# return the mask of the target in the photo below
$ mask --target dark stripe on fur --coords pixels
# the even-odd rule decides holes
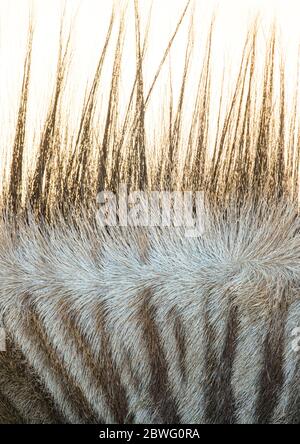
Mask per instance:
[[[99,340],[101,344],[101,354],[98,359],[97,366],[99,369],[98,374],[99,382],[100,382],[108,405],[113,413],[117,423],[125,423],[128,419],[129,409],[125,387],[122,384],[120,375],[114,362],[108,333],[106,327],[105,307],[104,303],[99,303],[96,311],[96,329],[99,333]]]
[[[0,389],[0,424],[23,424],[25,423],[25,419],[21,416],[15,405],[13,405],[11,401],[2,393],[1,386]]]
[[[236,307],[231,307],[227,324],[227,330],[224,350],[221,358],[220,373],[220,386],[219,390],[220,396],[220,403],[219,414],[221,423],[230,424],[235,423],[235,405],[232,385],[231,383],[233,370],[233,366],[236,353],[237,340],[238,334],[238,312]]]
[[[99,380],[99,376],[94,359],[90,350],[90,346],[81,333],[79,326],[76,321],[77,315],[75,310],[72,306],[70,301],[66,300],[58,306],[58,312],[62,314],[61,316],[61,320],[68,335],[68,340],[72,341],[76,346],[77,352],[83,359],[86,368],[88,368],[92,371],[94,378],[94,390],[101,390],[101,380]],[[99,417],[97,413],[93,411],[91,406],[89,406],[90,412],[91,410],[89,422],[96,424],[104,424],[105,422],[103,418]],[[87,400],[85,404],[89,405]]]
[[[205,313],[206,337],[206,349],[205,372],[206,372],[205,401],[206,406],[205,413],[206,421],[209,423],[229,424],[234,423],[234,399],[231,381],[234,360],[236,348],[237,328],[238,324],[237,319],[237,310],[229,305],[226,331],[226,335],[223,352],[219,356],[216,347],[217,337],[214,328],[214,324],[209,318],[209,312]],[[227,314],[224,311],[224,316]]]
[[[36,341],[40,350],[43,354],[47,363],[47,367],[53,370],[57,379],[61,384],[64,390],[64,394],[70,405],[74,405],[78,416],[86,423],[90,423],[93,415],[89,406],[81,389],[76,382],[67,372],[63,363],[57,355],[45,332],[45,328],[43,328],[42,320],[40,319],[35,311],[33,306],[29,306],[25,333]]]
[[[182,377],[182,383],[186,382],[187,377],[186,368],[186,335],[185,331],[181,317],[175,310],[171,310],[169,318],[174,320],[174,333],[177,346],[177,349],[179,365]]]
[[[63,423],[64,419],[57,410],[53,401],[38,378],[34,373],[23,354],[16,347],[13,343],[11,338],[7,336],[7,349],[5,353],[0,354],[0,383],[10,387],[11,394],[14,398],[14,402],[17,406],[19,412],[26,423],[31,422],[39,417],[43,423]]]
[[[284,355],[284,342],[285,324],[287,312],[286,306],[274,309],[270,314],[270,319],[271,319],[264,345],[264,365],[260,376],[259,393],[257,404],[256,414],[257,422],[260,423],[265,424],[269,423],[277,403],[278,397],[284,381],[283,361]]]
[[[179,423],[179,418],[176,411],[175,402],[171,394],[168,382],[168,366],[164,351],[160,341],[159,330],[155,322],[156,309],[151,303],[151,290],[147,289],[140,295],[143,300],[143,303],[141,308],[140,319],[143,329],[146,351],[148,355],[151,368],[151,380],[149,389],[153,402],[154,408],[157,408],[161,416],[163,423]]]

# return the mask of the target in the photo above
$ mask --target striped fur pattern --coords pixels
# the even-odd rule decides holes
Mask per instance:
[[[247,203],[238,211],[233,207],[225,212],[206,209],[204,234],[196,238],[186,238],[182,229],[135,228],[103,230],[84,217],[78,223],[80,227],[57,220],[54,225],[38,224],[31,220],[17,224],[2,221],[0,231],[0,312],[7,335],[7,352],[0,352],[0,423],[296,423],[300,423],[300,354],[292,350],[292,332],[300,323],[300,222],[295,208],[290,204],[281,202],[273,205]]]

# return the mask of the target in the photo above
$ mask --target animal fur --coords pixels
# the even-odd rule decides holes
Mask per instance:
[[[299,353],[292,351],[293,329],[299,325],[300,309],[299,289],[300,277],[300,222],[294,207],[282,202],[274,206],[246,204],[237,212],[233,209],[226,215],[207,210],[204,235],[197,238],[186,238],[181,229],[101,229],[82,217],[77,230],[62,221],[53,226],[32,222],[18,226],[17,231],[9,222],[1,224],[0,245],[0,310],[8,338],[7,351],[0,355],[0,414],[1,422],[148,423],[298,423],[300,419]]]

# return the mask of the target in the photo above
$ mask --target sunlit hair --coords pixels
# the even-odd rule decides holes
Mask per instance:
[[[214,20],[211,25],[206,41],[206,48],[198,83],[194,87],[194,108],[187,128],[183,126],[184,104],[193,42],[191,31],[188,39],[178,102],[175,106],[171,87],[163,119],[155,140],[147,143],[151,137],[147,132],[145,120],[151,96],[183,19],[189,13],[190,1],[186,4],[167,46],[148,90],[144,87],[143,68],[149,25],[142,37],[138,4],[134,2],[136,45],[136,69],[135,78],[124,117],[119,111],[119,103],[122,51],[126,21],[122,13],[118,24],[113,10],[94,77],[89,89],[86,93],[83,108],[75,110],[79,117],[78,129],[71,131],[61,111],[62,101],[70,73],[69,69],[71,53],[70,37],[63,38],[63,22],[58,56],[55,86],[41,133],[36,135],[38,147],[29,154],[30,160],[25,166],[24,159],[25,141],[28,124],[27,111],[28,97],[30,89],[32,44],[34,37],[33,24],[29,26],[28,41],[15,135],[12,149],[8,146],[6,152],[12,152],[11,159],[7,164],[1,195],[1,208],[17,214],[30,207],[38,214],[48,217],[54,209],[59,208],[64,214],[81,206],[86,208],[95,202],[97,192],[107,189],[115,191],[119,183],[125,182],[131,189],[174,190],[195,190],[204,191],[211,201],[224,202],[230,199],[242,200],[248,196],[279,197],[285,196],[297,203],[299,187],[299,148],[298,89],[294,94],[293,103],[288,112],[285,90],[285,73],[283,63],[275,54],[277,38],[274,26],[267,42],[262,72],[257,76],[257,35],[259,26],[257,20],[249,27],[232,96],[226,94],[220,101],[213,146],[209,138],[211,107],[211,50],[214,33]],[[95,117],[95,111],[99,105],[99,88],[101,84],[103,67],[114,26],[119,27],[115,45],[112,75],[105,119],[100,126]],[[148,147],[155,145],[155,153]]]

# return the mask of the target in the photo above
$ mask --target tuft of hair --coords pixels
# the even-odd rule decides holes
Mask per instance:
[[[270,29],[263,62],[261,52],[257,56],[258,19],[251,25],[245,39],[238,73],[229,94],[221,91],[217,123],[212,123],[211,86],[214,18],[210,27],[198,83],[194,82],[193,94],[195,98],[191,115],[186,116],[185,106],[193,46],[193,22],[191,21],[187,42],[179,99],[176,103],[171,86],[161,124],[155,133],[145,124],[152,95],[178,32],[191,6],[188,1],[171,36],[161,61],[146,91],[143,73],[150,19],[146,27],[145,36],[141,34],[139,9],[136,0],[134,4],[136,41],[136,71],[125,113],[120,113],[120,84],[122,72],[122,52],[125,30],[125,12],[121,13],[117,24],[116,14],[113,9],[104,43],[92,81],[88,87],[82,107],[77,109],[78,127],[72,130],[63,108],[64,93],[68,84],[71,56],[71,30],[66,38],[62,19],[55,85],[41,133],[35,134],[34,145],[26,146],[28,126],[27,107],[30,87],[32,43],[34,36],[34,26],[30,23],[22,86],[13,146],[6,149],[8,159],[4,166],[0,208],[11,214],[19,214],[30,208],[38,215],[51,219],[52,210],[58,209],[65,215],[77,208],[93,206],[98,192],[106,189],[116,191],[120,183],[126,183],[130,189],[151,190],[193,190],[204,191],[211,201],[219,203],[231,200],[241,201],[248,197],[261,196],[265,199],[284,196],[298,203],[299,187],[299,147],[298,86],[295,90],[291,107],[287,104],[284,59],[277,51],[279,44],[275,25]],[[105,61],[112,38],[113,30],[117,25],[117,31],[110,87],[106,108],[102,102],[100,108],[106,110],[99,125],[99,99]],[[214,133],[211,139],[210,130]]]

